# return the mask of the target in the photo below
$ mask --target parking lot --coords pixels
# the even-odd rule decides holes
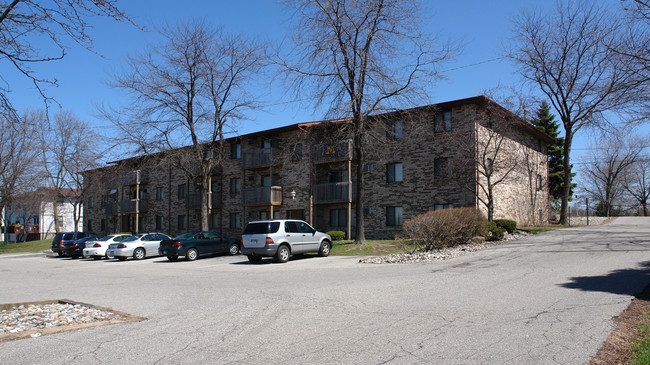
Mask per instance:
[[[308,257],[279,264],[267,259],[260,264],[250,264],[245,256],[217,256],[192,261],[170,262],[161,257],[127,261],[48,258],[41,255],[7,255],[0,257],[1,303],[60,299],[64,298],[111,308],[146,318],[141,322],[111,325],[26,339],[0,344],[0,362],[6,364],[181,363],[319,363],[410,364],[415,363],[464,364],[489,363],[586,364],[613,328],[612,320],[649,281],[650,224],[642,218],[629,218],[604,226],[581,227],[547,233],[448,260],[422,264],[376,265],[358,263],[359,257]]]

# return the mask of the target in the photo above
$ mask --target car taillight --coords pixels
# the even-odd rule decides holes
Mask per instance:
[[[274,244],[274,242],[272,238],[270,237],[266,237],[266,242],[264,242],[268,245],[270,245]]]
[[[121,243],[122,244],[118,244],[117,248],[126,248],[127,246],[125,244]]]
[[[96,242],[93,246],[93,247],[98,248],[102,247],[101,244],[97,243]]]
[[[70,246],[71,248],[75,248],[78,246],[75,244],[71,244]]]
[[[179,242],[174,242],[172,245],[172,247],[181,247],[181,243]]]

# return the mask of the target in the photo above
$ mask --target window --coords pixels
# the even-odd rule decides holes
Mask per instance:
[[[279,185],[279,175],[274,173],[272,179],[270,175],[268,175],[262,176],[261,182],[261,186],[266,187]]]
[[[235,143],[233,143],[230,145],[231,149],[231,159],[240,159],[241,157],[241,143],[239,142]]]
[[[537,177],[537,188],[538,190],[542,190],[544,188],[542,175],[538,174]]]
[[[394,139],[392,140],[401,139],[403,136],[403,124],[402,120],[397,120],[389,123],[388,129],[386,135],[388,139]]]
[[[158,187],[157,189],[156,187],[156,200],[158,200],[159,201],[164,199],[164,191],[162,187]]]
[[[92,220],[89,219],[88,222],[88,231],[91,231],[92,233],[93,229],[92,224]]]
[[[187,188],[187,184],[185,183],[178,185],[178,199],[184,199],[186,196]]]
[[[303,220],[305,219],[304,214],[304,210],[302,209],[298,209],[296,210],[287,210],[287,219],[296,219]]]
[[[186,216],[184,215],[178,215],[177,222],[177,229],[180,230],[185,230],[186,228]]]
[[[155,218],[155,229],[158,231],[160,231],[164,229],[164,224],[163,217],[159,215],[158,214]]]
[[[303,154],[303,145],[300,143],[293,145],[291,149],[291,161],[293,162],[297,162],[301,160],[302,160]]]
[[[347,180],[347,171],[343,171],[341,170],[339,171],[331,171],[329,174],[329,182],[331,183],[346,182]]]
[[[106,221],[105,219],[101,219],[100,222],[100,229],[101,231],[105,231],[106,229]]]
[[[271,219],[270,212],[271,211],[264,211],[260,212],[260,219],[263,220],[267,220]]]
[[[452,114],[451,110],[445,110],[440,113],[436,114],[435,119],[435,132],[452,131]]]
[[[439,158],[435,158],[434,161],[434,178],[437,179],[444,178],[448,177],[448,158],[446,157],[441,157]]]
[[[332,227],[343,227],[347,226],[347,209],[331,209],[330,212],[330,221],[329,225]]]
[[[94,207],[94,198],[92,197],[90,197],[88,203],[89,207],[92,208]]]
[[[453,204],[437,204],[434,206],[434,210],[450,209],[454,207]]]
[[[296,223],[297,222],[285,222],[284,224],[284,228],[286,233],[300,233],[300,231]]]
[[[402,182],[403,180],[402,167],[402,163],[391,163],[387,165],[386,180],[386,182],[389,183]]]
[[[232,229],[241,228],[241,214],[239,213],[230,213],[229,216],[229,227]]]
[[[241,179],[239,178],[231,178],[230,181],[230,193],[233,194],[239,194],[241,190]]]
[[[209,228],[212,229],[217,229],[220,227],[219,220],[219,215],[215,213],[213,213],[209,215]]]
[[[389,226],[401,226],[403,223],[403,210],[401,206],[390,206],[386,208],[386,225]]]

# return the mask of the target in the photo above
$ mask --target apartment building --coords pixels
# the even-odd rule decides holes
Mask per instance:
[[[210,228],[226,236],[237,237],[246,223],[252,220],[274,218],[296,218],[306,220],[322,231],[337,230],[354,233],[355,214],[364,214],[366,238],[392,238],[399,234],[404,220],[428,211],[453,207],[478,207],[486,212],[490,200],[494,218],[509,218],[526,225],[543,224],[549,220],[547,147],[554,140],[484,96],[469,98],[377,115],[371,117],[365,144],[365,161],[360,167],[354,155],[354,141],[346,131],[350,121],[344,119],[296,124],[227,139],[222,167],[213,171],[209,185],[208,211]],[[84,230],[103,233],[157,231],[173,234],[200,229],[200,186],[171,164],[160,154],[116,161],[103,168],[87,171],[85,177],[87,197],[84,212]],[[356,177],[359,169],[363,175],[365,195],[363,212],[356,211]]]

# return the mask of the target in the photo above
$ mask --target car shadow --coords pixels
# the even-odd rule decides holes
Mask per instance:
[[[563,284],[559,284],[559,286],[570,289],[575,289],[583,291],[589,291],[604,292],[616,294],[631,295],[638,295],[650,281],[650,260],[639,264],[639,268],[616,270],[604,275],[596,276],[573,277],[569,282]]]
[[[279,264],[283,264],[278,262],[272,257],[265,257],[258,263],[253,263],[247,260],[242,261],[229,263],[232,265],[256,265]],[[288,262],[295,261],[299,261],[309,259],[317,258],[319,256],[315,254],[300,254],[291,256]]]
[[[189,262],[194,262],[192,261],[187,261],[184,256],[179,257],[176,261],[172,261],[168,260],[165,256],[159,256],[157,257],[153,257],[151,258],[157,259],[161,259],[163,260],[154,261],[154,263],[168,263]],[[223,257],[232,256],[228,253],[217,253],[219,254],[214,254],[202,256],[198,257],[196,261],[199,261],[208,260],[212,258]]]

